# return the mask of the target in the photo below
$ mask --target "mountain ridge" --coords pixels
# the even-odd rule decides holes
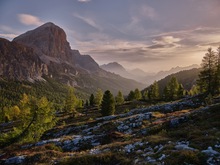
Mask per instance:
[[[8,62],[1,65],[1,69],[5,74],[1,74],[2,78],[14,79],[22,81],[29,81],[29,77],[33,80],[43,80],[42,76],[47,76],[65,84],[71,85],[71,86],[79,88],[86,88],[89,93],[95,92],[98,88],[105,90],[109,89],[116,94],[118,90],[122,90],[126,94],[132,89],[139,88],[143,88],[144,85],[133,80],[123,78],[114,74],[105,71],[99,67],[99,66],[91,56],[87,55],[81,55],[78,50],[72,50],[69,43],[66,39],[66,35],[64,30],[56,25],[52,23],[47,23],[43,25],[27,32],[17,37],[11,42],[4,39],[0,39],[0,45],[4,45],[4,51],[0,51],[0,59],[1,63]],[[20,67],[18,61],[22,59],[26,63],[23,65],[23,69],[19,72],[21,76],[16,76],[16,70]],[[20,51],[20,59],[17,61],[13,61],[14,57],[18,55]],[[8,67],[11,63],[12,60],[14,66],[19,66],[12,69],[14,67]],[[17,48],[16,44],[21,46],[16,51],[12,51]],[[40,69],[42,70],[41,74],[36,74]],[[9,71],[13,73],[12,76],[8,76]],[[24,58],[29,55],[34,58]],[[8,59],[6,61],[5,58],[7,55]],[[44,68],[40,68],[41,65]],[[35,62],[37,59],[38,63]],[[29,50],[28,52],[24,50]],[[39,65],[39,67],[35,67]],[[45,70],[46,72],[42,72]]]

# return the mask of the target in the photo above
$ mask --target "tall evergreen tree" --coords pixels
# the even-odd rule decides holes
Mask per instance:
[[[214,94],[215,88],[216,88],[215,84],[216,72],[216,57],[215,52],[211,49],[213,48],[209,48],[207,53],[205,55],[202,60],[202,65],[201,63],[202,69],[202,70],[199,75],[199,79],[197,83],[200,88],[200,91],[206,93]]]
[[[142,96],[144,100],[149,100],[149,91],[148,90],[144,90],[144,91]]]
[[[90,106],[94,106],[95,104],[95,98],[93,94],[91,94],[89,99],[90,105]]]
[[[135,99],[135,93],[132,89],[128,95],[127,99],[130,101],[136,100]]]
[[[177,99],[178,95],[179,84],[176,78],[177,77],[172,77],[169,82],[168,84],[169,88],[170,99],[173,100]]]
[[[216,81],[215,79],[216,84],[215,82],[216,90],[217,91],[215,92],[220,93],[220,45],[217,49],[216,56],[217,60],[216,63],[217,68],[216,69],[216,75],[215,77]]]
[[[182,98],[184,95],[184,88],[182,84],[179,84],[178,91],[178,98]]]
[[[116,97],[115,98],[116,104],[120,105],[124,103],[124,97],[121,91],[118,91],[118,93]]]
[[[102,116],[104,116],[113,115],[115,111],[115,101],[113,96],[109,90],[105,91],[105,92],[103,96],[103,99],[101,105],[101,112]]]
[[[165,101],[169,101],[170,99],[170,89],[168,85],[166,85],[163,91],[163,98]]]
[[[156,80],[150,87],[150,91],[149,92],[150,98],[151,100],[155,100],[159,99],[159,86]]]

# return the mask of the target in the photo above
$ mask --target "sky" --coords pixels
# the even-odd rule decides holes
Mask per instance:
[[[128,69],[140,68],[146,72],[154,72],[162,70],[168,70],[173,67],[180,66],[187,66],[193,64],[200,64],[203,57],[209,47],[211,47],[215,50],[220,44],[220,23],[219,19],[220,13],[220,0],[34,0],[0,0],[0,37],[11,40],[15,37],[29,30],[31,30],[47,22],[52,22],[64,29],[72,49],[77,49],[83,54],[88,54],[92,56],[99,65],[111,62],[118,62]]]

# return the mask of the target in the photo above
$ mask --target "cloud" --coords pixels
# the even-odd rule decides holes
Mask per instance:
[[[28,14],[18,14],[18,18],[21,23],[25,25],[35,25],[39,26],[43,24],[43,23],[38,17]]]
[[[12,39],[18,36],[19,35],[13,34],[0,34],[0,38],[1,37],[9,39]]]
[[[78,0],[78,2],[82,2],[83,3],[92,1],[90,0]]]
[[[92,27],[96,29],[101,31],[102,29],[94,20],[88,17],[85,17],[80,15],[76,13],[74,13],[73,16],[81,20]]]
[[[151,41],[155,44],[148,46],[148,48],[153,49],[160,49],[167,48],[165,49],[170,48],[176,48],[181,46],[179,45],[181,44],[177,43],[181,41],[181,39],[176,37],[170,36],[159,36],[161,37],[157,37]]]
[[[10,40],[18,36],[18,34],[22,33],[18,31],[13,28],[10,27],[5,25],[0,25],[0,37],[2,37]]]
[[[158,16],[155,10],[153,10],[155,9],[147,5],[142,5],[144,6],[141,6],[139,10],[137,11],[139,11],[139,15],[143,18],[148,18],[152,20],[156,19]]]
[[[153,43],[160,44],[171,44],[181,41],[181,39],[180,38],[176,38],[172,36],[162,36],[161,38],[155,39],[154,38]]]

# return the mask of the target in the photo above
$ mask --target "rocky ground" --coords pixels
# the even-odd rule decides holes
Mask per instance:
[[[218,103],[206,106],[197,98],[187,98],[179,101],[133,109],[126,113],[117,114],[113,116],[101,117],[97,111],[90,109],[88,115],[82,114],[76,118],[68,117],[60,115],[61,120],[57,127],[45,133],[41,140],[35,143],[27,144],[15,144],[0,150],[0,163],[3,164],[155,164],[159,165],[166,164],[204,164],[215,165],[220,164],[220,104]]]

